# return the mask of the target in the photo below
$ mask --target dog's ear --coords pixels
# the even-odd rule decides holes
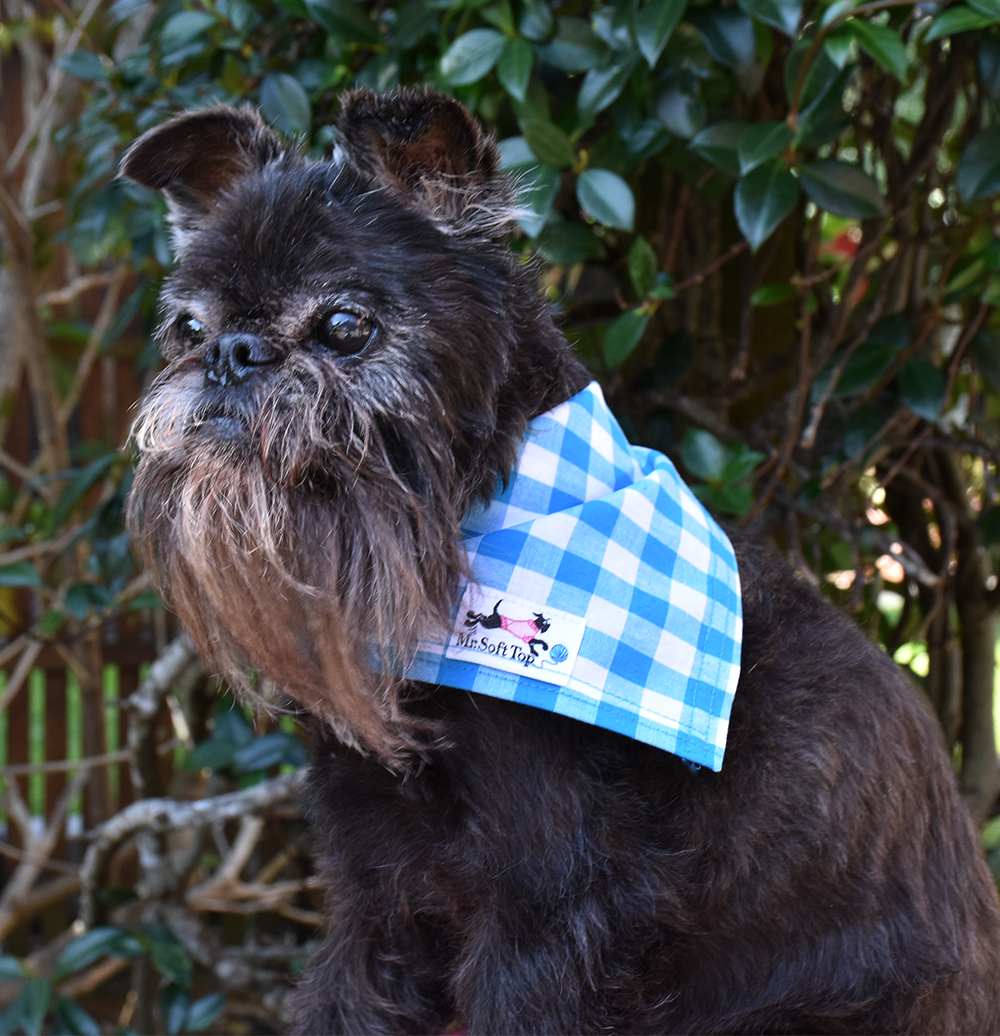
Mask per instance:
[[[410,205],[432,218],[442,229],[454,233],[505,234],[514,215],[512,186],[499,168],[499,156],[494,142],[456,99],[421,88],[409,88],[382,95],[360,88],[343,95],[338,123],[338,148],[353,165],[371,176]]]
[[[190,232],[198,227],[215,208],[219,198],[240,176],[258,170],[282,153],[280,141],[252,109],[218,105],[179,116],[146,132],[130,146],[121,163],[119,175],[163,192],[168,202],[177,251],[182,251]]]

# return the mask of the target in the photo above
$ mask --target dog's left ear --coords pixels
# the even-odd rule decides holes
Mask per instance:
[[[501,236],[507,232],[514,213],[512,186],[499,168],[499,156],[494,143],[465,108],[455,99],[421,88],[409,88],[381,96],[367,89],[356,89],[344,95],[337,124],[340,135],[337,145],[353,165],[377,179],[382,185],[438,223],[441,228],[451,233],[473,233]]]
[[[222,194],[240,177],[258,170],[281,154],[280,141],[252,109],[216,105],[178,116],[146,132],[130,146],[121,163],[119,175],[163,192],[168,202],[177,251],[182,251],[191,232],[203,223],[215,209]]]

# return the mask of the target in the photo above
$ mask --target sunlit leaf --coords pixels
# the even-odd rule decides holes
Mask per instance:
[[[656,114],[667,128],[677,136],[686,139],[694,137],[703,128],[707,115],[707,109],[699,94],[683,91],[677,84],[666,87],[658,96],[655,105]]]
[[[441,73],[452,85],[467,85],[478,81],[490,72],[499,59],[505,45],[505,37],[497,30],[484,28],[471,30],[458,37],[443,55],[440,62]]]
[[[573,16],[561,16],[558,20],[558,29],[552,40],[538,49],[538,55],[546,64],[565,72],[572,73],[585,72],[599,65],[608,52],[606,45],[594,36],[589,22],[581,18]]]
[[[624,179],[615,173],[604,169],[591,168],[582,172],[577,179],[577,197],[580,204],[596,221],[621,230],[631,231],[634,225],[635,203],[631,189]]]

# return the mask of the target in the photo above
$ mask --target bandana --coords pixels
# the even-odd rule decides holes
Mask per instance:
[[[407,677],[523,703],[621,733],[717,771],[722,767],[731,706],[739,675],[742,625],[739,576],[732,544],[679,477],[670,459],[655,451],[630,445],[594,382],[576,396],[530,423],[515,473],[488,506],[474,508],[464,519],[462,532],[474,579],[465,589],[447,643],[421,641]]]

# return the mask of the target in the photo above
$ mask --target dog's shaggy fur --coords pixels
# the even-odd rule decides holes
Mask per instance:
[[[162,340],[168,366],[145,402],[135,432],[141,455],[130,511],[147,563],[209,663],[250,694],[246,666],[263,671],[316,716],[315,802],[328,902],[329,935],[297,995],[299,1033],[439,1033],[457,1023],[472,1033],[847,1032],[985,1032],[1000,1029],[1000,915],[995,891],[933,726],[893,664],[774,557],[734,533],[746,609],[742,670],[722,773],[696,772],[667,753],[570,719],[452,689],[414,685],[397,677],[420,631],[449,621],[467,568],[458,533],[461,516],[511,472],[527,421],[578,392],[590,380],[553,326],[527,268],[506,247],[513,200],[492,144],[456,101],[418,90],[381,97],[360,90],[344,98],[336,159],[311,163],[284,149],[253,112],[218,107],[180,117],[144,135],[125,156],[122,174],[166,192],[180,261],[165,290]]]

